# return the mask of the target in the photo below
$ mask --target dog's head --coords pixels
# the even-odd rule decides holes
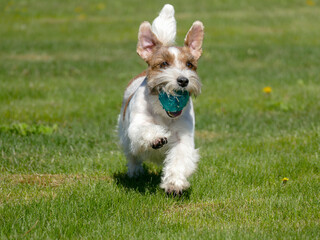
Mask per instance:
[[[166,42],[160,41],[154,33],[149,22],[143,22],[140,26],[139,30],[137,52],[143,60],[145,60],[148,65],[147,76],[147,84],[152,94],[157,94],[162,90],[173,95],[175,91],[188,91],[192,95],[198,96],[201,90],[201,84],[197,72],[197,64],[202,52],[202,43],[204,35],[204,29],[203,24],[199,21],[195,21],[186,36],[183,47],[178,47]]]

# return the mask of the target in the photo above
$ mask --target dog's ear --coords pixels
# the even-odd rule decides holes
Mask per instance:
[[[190,29],[187,34],[185,38],[185,46],[189,48],[191,53],[196,59],[197,60],[199,59],[202,53],[202,45],[204,34],[204,27],[201,21],[195,21]]]
[[[157,39],[156,35],[152,32],[150,23],[145,21],[140,25],[138,37],[137,53],[138,53],[140,57],[146,61],[150,58],[156,49],[157,47],[161,45],[161,42]]]

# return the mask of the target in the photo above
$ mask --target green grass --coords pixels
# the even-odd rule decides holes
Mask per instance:
[[[200,148],[201,158],[197,172],[190,178],[191,188],[180,198],[169,198],[159,187],[161,167],[146,163],[146,174],[134,181],[126,177],[126,160],[118,145],[115,131],[117,115],[120,110],[123,92],[130,78],[142,71],[147,66],[135,53],[138,25],[145,20],[152,21],[165,2],[159,1],[38,1],[34,0],[16,1],[0,1],[0,239],[129,239],[320,239],[320,78],[320,6],[317,0],[221,1],[174,1],[178,25],[178,43],[182,45],[184,36],[194,20],[202,20],[205,26],[204,52],[198,67],[203,84],[202,94],[195,100],[196,122],[196,145]],[[271,95],[261,91],[266,85],[272,88]],[[286,184],[281,183],[284,177],[290,178]]]

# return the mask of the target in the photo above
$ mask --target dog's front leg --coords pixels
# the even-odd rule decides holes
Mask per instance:
[[[139,153],[144,152],[148,150],[161,148],[163,145],[167,144],[170,133],[166,128],[160,125],[154,123],[153,119],[147,115],[143,114],[135,114],[128,128],[128,136],[130,140],[130,148],[132,155],[139,155]]]
[[[198,150],[194,149],[193,137],[191,135],[182,137],[177,141],[171,145],[165,160],[164,165],[162,181],[161,186],[168,194],[181,195],[183,190],[187,189],[190,185],[187,179],[191,174],[195,171],[197,162],[199,158]]]

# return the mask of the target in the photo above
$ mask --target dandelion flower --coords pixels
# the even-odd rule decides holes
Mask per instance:
[[[85,20],[87,17],[87,15],[85,14],[81,14],[77,16],[78,20]]]
[[[76,7],[74,10],[74,12],[79,13],[83,12],[83,8],[79,6],[80,7]]]
[[[283,184],[285,184],[289,179],[285,177],[282,179]]]
[[[106,9],[105,8],[105,4],[104,3],[100,3],[96,5],[97,9],[100,10]]]
[[[263,90],[264,93],[269,94],[272,92],[272,88],[268,86],[266,87],[264,87]]]
[[[306,4],[310,6],[314,6],[315,4],[316,3],[312,0],[307,0],[306,3]]]

